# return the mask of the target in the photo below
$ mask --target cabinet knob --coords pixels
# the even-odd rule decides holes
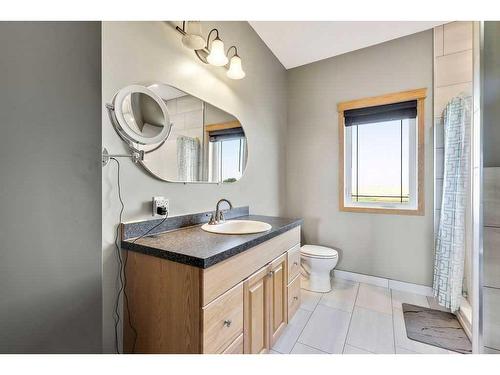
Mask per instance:
[[[270,271],[268,274],[268,277],[272,277],[273,276],[275,272],[274,271]]]
[[[299,299],[298,296],[294,296],[293,298],[294,300],[298,300]]]
[[[298,262],[296,261],[294,261],[293,264],[294,266],[298,266]]]
[[[225,320],[223,324],[224,326],[229,327],[230,327],[230,326],[232,322],[231,320]]]

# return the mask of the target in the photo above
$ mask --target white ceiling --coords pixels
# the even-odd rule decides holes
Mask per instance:
[[[429,29],[447,22],[417,21],[249,21],[250,24],[287,70],[292,68],[380,43]]]

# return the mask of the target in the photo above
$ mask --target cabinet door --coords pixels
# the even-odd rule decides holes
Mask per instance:
[[[262,268],[247,279],[244,283],[244,354],[251,354],[266,353],[269,349],[269,293],[268,289],[269,283],[269,268],[267,266]]]
[[[243,334],[242,334],[236,338],[223,352],[222,354],[244,354],[243,345]]]
[[[287,294],[287,287],[288,277],[286,259],[288,258],[286,253],[275,259],[270,265],[270,343],[271,347],[275,343],[281,334],[287,323],[287,309],[288,305]]]

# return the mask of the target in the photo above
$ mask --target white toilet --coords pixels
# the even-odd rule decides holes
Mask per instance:
[[[300,250],[301,256],[301,288],[315,292],[327,292],[331,291],[331,283],[330,274],[338,262],[338,254],[337,250],[323,246],[311,245],[303,245]]]

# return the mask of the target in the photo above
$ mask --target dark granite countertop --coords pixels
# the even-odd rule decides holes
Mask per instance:
[[[122,240],[121,245],[123,249],[129,250],[201,268],[207,268],[266,241],[302,224],[302,219],[292,219],[255,215],[238,216],[237,220],[258,220],[269,224],[273,227],[268,231],[255,234],[237,235],[217,234],[206,232],[199,225],[181,228],[140,238],[134,243],[134,239]]]

